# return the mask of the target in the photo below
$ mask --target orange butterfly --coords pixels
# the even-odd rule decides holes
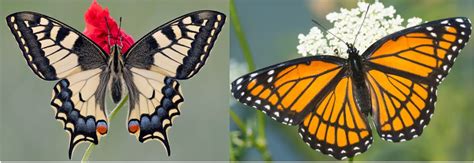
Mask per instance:
[[[297,59],[264,68],[243,76],[234,81],[231,86],[233,96],[243,104],[254,107],[279,122],[290,125],[299,125],[299,133],[302,138],[311,148],[338,159],[343,159],[357,155],[366,151],[373,141],[371,128],[368,122],[368,116],[372,116],[378,134],[385,140],[393,142],[402,142],[420,136],[433,115],[436,98],[437,87],[447,75],[457,56],[470,38],[471,30],[471,23],[469,19],[461,17],[456,17],[429,22],[394,33],[381,39],[376,42],[360,55],[357,49],[351,44],[347,44],[349,57],[348,59],[331,56],[314,56]]]

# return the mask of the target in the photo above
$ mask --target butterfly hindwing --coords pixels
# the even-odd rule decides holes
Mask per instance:
[[[78,31],[52,18],[38,13],[30,12],[19,12],[7,16],[7,23],[15,37],[19,45],[28,64],[35,74],[45,80],[57,80],[79,72],[104,66],[107,60],[104,52],[90,40]]]
[[[437,87],[444,79],[452,67],[456,58],[461,50],[469,39],[471,32],[471,24],[469,19],[460,17],[458,18],[450,18],[430,22],[403,30],[383,38],[371,46],[363,55],[369,68],[366,73],[371,95],[374,118],[378,133],[385,140],[397,142],[409,140],[420,135],[430,120],[434,112],[434,107],[436,100]]]
[[[217,37],[225,21],[225,15],[215,11],[198,11],[181,16],[157,28],[135,43],[124,55],[126,65],[130,66],[154,71],[158,71],[168,76],[178,79],[187,79],[196,74],[205,63]]]
[[[70,135],[69,157],[71,158],[74,148],[78,144],[82,142],[87,141],[97,144],[99,140],[99,136],[107,134],[107,119],[104,102],[105,90],[108,80],[108,73],[104,71],[107,65],[107,58],[104,52],[96,45],[86,37],[76,30],[52,18],[38,13],[30,12],[19,12],[7,16],[7,23],[16,39],[28,64],[35,74],[45,80],[61,80],[54,86],[51,104],[56,113],[56,119],[63,122],[64,128]]]
[[[53,95],[51,103],[56,112],[56,118],[63,123],[64,127],[70,134],[69,158],[71,158],[75,146],[82,142],[88,141],[95,144],[98,144],[99,136],[105,136],[108,130],[108,122],[104,104],[106,88],[109,78],[108,74],[104,73],[101,68],[81,72],[60,80],[55,86],[53,90]]]
[[[313,56],[289,61],[279,64],[271,66],[243,76],[232,82],[231,87],[231,91],[234,97],[240,102],[244,104],[255,108],[263,112],[277,121],[285,124],[294,125],[301,123],[307,113],[311,111],[317,99],[319,99],[326,86],[331,84],[332,80],[337,76],[343,75],[342,72],[344,60],[333,56]]]
[[[183,102],[183,98],[180,93],[180,86],[177,80],[159,73],[147,70],[135,68],[132,68],[124,71],[125,81],[129,89],[130,101],[130,110],[128,118],[128,129],[130,133],[136,135],[139,141],[142,142],[153,139],[157,139],[161,141],[165,147],[170,156],[170,148],[168,142],[167,129],[172,126],[173,119],[180,114],[179,106]]]
[[[436,86],[434,83],[426,82],[421,82],[424,80],[418,80],[410,78],[394,73],[388,73],[377,70],[370,70],[367,75],[371,97],[374,119],[379,134],[384,140],[396,142],[405,141],[420,136],[424,128],[429,123],[434,111],[434,104],[436,100]]]
[[[322,98],[315,105],[311,106],[311,111],[300,125],[299,133],[302,138],[310,147],[330,156],[340,159],[349,158],[366,151],[370,146],[373,140],[371,130],[366,117],[362,112],[356,101],[355,94],[355,85],[351,77],[346,76],[346,77],[334,79],[336,84],[329,86],[328,87],[330,91],[326,92]]]
[[[157,139],[162,142],[170,155],[167,134],[167,130],[172,124],[173,118],[180,114],[179,105],[184,100],[180,93],[180,88],[177,80],[190,78],[197,73],[204,64],[225,21],[225,15],[215,11],[197,11],[177,18],[157,28],[135,43],[124,55],[124,79],[129,90],[130,96],[130,110],[128,126],[130,133],[135,134],[140,142],[142,142],[153,139]]]

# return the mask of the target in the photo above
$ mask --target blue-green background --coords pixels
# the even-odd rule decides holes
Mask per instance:
[[[392,143],[381,140],[375,132],[373,133],[375,141],[368,151],[356,157],[355,160],[474,160],[474,67],[474,44],[472,40],[462,51],[449,75],[439,87],[436,109],[432,120],[420,137],[410,141],[401,143]],[[235,0],[236,7],[241,24],[250,46],[257,68],[261,68],[291,59],[302,57],[296,50],[298,43],[297,37],[299,33],[307,34],[312,26],[316,26],[311,22],[311,18],[317,20],[325,26],[332,27],[325,17],[329,12],[337,11],[341,8],[355,8],[357,1],[353,0],[336,1],[322,0],[311,1],[299,0]],[[297,128],[281,124],[266,117],[266,130],[268,147],[272,155],[272,160],[335,160],[308,147],[300,138],[297,133]],[[414,1],[404,0],[396,1],[382,1],[386,6],[393,5],[399,14],[404,18],[419,17],[426,21],[457,16],[463,16],[474,20],[474,0],[420,0]],[[239,44],[233,29],[231,27],[231,59],[238,61],[245,64]],[[233,108],[244,121],[255,118],[256,110],[236,103]],[[241,160],[260,160],[261,158],[257,150],[253,149],[245,152]],[[231,122],[231,131],[237,130],[235,124]]]
[[[34,75],[28,67],[14,38],[7,26],[4,19],[7,15],[15,12],[27,10],[39,12],[55,18],[83,32],[85,24],[83,16],[93,0],[69,0],[65,1],[53,0],[0,0],[0,74],[0,160],[68,160],[68,151],[69,136],[63,128],[62,124],[54,119],[54,112],[50,106],[51,92],[55,83],[43,81]],[[185,81],[180,81],[185,102],[181,106],[181,116],[174,119],[173,127],[169,131],[169,138],[171,149],[171,157],[167,156],[166,151],[158,141],[151,141],[141,144],[135,136],[128,133],[126,125],[128,105],[124,106],[116,118],[110,122],[110,127],[107,136],[102,138],[100,143],[91,154],[90,160],[228,160],[228,92],[229,24],[226,23],[205,65],[195,77]],[[142,0],[138,1],[118,0],[98,0],[103,7],[108,7],[112,16],[116,19],[123,17],[122,28],[136,40],[160,25],[179,16],[196,10],[211,9],[228,14],[228,0],[201,0],[197,1],[183,0]],[[79,144],[74,153],[73,160],[80,160],[89,143]],[[110,103],[106,106],[110,111],[115,105]]]

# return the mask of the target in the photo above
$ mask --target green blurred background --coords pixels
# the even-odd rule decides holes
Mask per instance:
[[[374,131],[374,143],[368,151],[356,157],[355,160],[474,160],[474,126],[472,125],[474,116],[474,72],[474,44],[472,40],[463,50],[449,76],[439,87],[436,109],[433,119],[420,137],[410,141],[401,143],[392,143],[381,140]],[[306,35],[314,25],[310,19],[317,20],[324,25],[330,28],[333,26],[324,18],[328,13],[337,11],[341,8],[355,8],[358,1],[352,0],[333,1],[323,0],[308,1],[302,0],[297,1],[287,0],[235,0],[236,7],[240,22],[249,43],[257,68],[261,68],[288,60],[302,57],[297,51],[298,40],[297,36],[301,33]],[[273,160],[335,160],[316,151],[306,145],[297,134],[297,128],[281,124],[266,117],[266,130],[268,147]],[[382,1],[386,7],[392,5],[403,18],[419,17],[426,21],[457,16],[463,16],[474,20],[474,0],[420,0],[416,1],[406,0],[397,1]],[[246,63],[242,56],[242,52],[232,26],[231,31],[231,64],[231,81],[246,72]],[[232,102],[232,109],[245,121],[254,122],[256,110],[237,103]],[[256,149],[246,150],[241,160],[261,160],[260,156]],[[236,131],[237,127],[231,121],[231,131]],[[373,3],[373,0],[367,2]]]
[[[55,82],[46,82],[35,76],[27,65],[15,40],[4,20],[7,15],[15,12],[28,10],[39,12],[57,19],[83,32],[85,24],[83,16],[93,0],[73,0],[66,1],[46,0],[42,1],[32,0],[0,0],[0,7],[2,22],[0,26],[0,93],[0,160],[67,160],[69,136],[63,128],[62,124],[54,119],[54,112],[50,107],[51,92]],[[175,119],[173,127],[169,131],[169,135],[172,157],[168,157],[164,148],[158,141],[152,141],[142,144],[134,136],[129,134],[126,127],[126,118],[128,106],[124,106],[116,118],[111,121],[108,135],[102,138],[100,143],[92,152],[90,160],[228,160],[228,97],[228,75],[229,23],[226,23],[212,51],[207,63],[195,77],[186,81],[180,81],[185,101],[181,107],[181,116]],[[137,1],[117,0],[111,1],[98,0],[103,7],[108,7],[112,16],[116,19],[123,17],[122,28],[136,40],[160,25],[179,16],[196,10],[209,9],[216,10],[228,14],[228,0],[201,0],[197,1],[185,0],[147,0]],[[80,160],[89,143],[82,143],[76,149],[73,156],[73,160]],[[107,96],[109,112],[115,106]]]

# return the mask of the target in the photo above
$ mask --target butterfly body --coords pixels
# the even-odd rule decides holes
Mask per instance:
[[[348,48],[347,52],[349,55],[347,62],[348,67],[350,67],[350,72],[348,72],[352,77],[354,85],[355,85],[354,89],[356,105],[358,105],[362,112],[363,113],[368,116],[371,112],[370,99],[369,90],[367,87],[365,72],[363,64],[363,60],[361,56],[359,55],[359,51],[351,44],[347,44]]]
[[[38,13],[26,11],[12,14],[6,17],[7,23],[32,71],[42,79],[50,81],[59,80],[54,87],[53,96],[50,103],[56,113],[56,119],[62,122],[66,131],[70,132],[69,159],[76,145],[83,142],[99,143],[99,138],[108,133],[108,120],[105,105],[105,97],[108,87],[115,103],[122,99],[126,89],[129,95],[129,109],[127,126],[129,133],[136,136],[141,143],[150,140],[157,140],[161,142],[170,156],[170,149],[167,133],[173,123],[173,119],[180,115],[179,105],[184,101],[180,91],[178,80],[186,80],[195,75],[205,63],[225,21],[225,15],[217,11],[203,10],[193,12],[183,15],[156,28],[132,45],[127,51],[123,52],[120,46],[116,44],[110,45],[110,54],[106,52],[90,39],[75,29],[53,18]]]
[[[232,95],[240,102],[261,111],[273,119],[283,124],[299,126],[298,132],[305,143],[315,150],[338,159],[344,159],[353,157],[366,151],[373,143],[372,128],[374,128],[382,139],[391,142],[403,142],[420,136],[425,128],[429,123],[433,114],[437,97],[437,87],[447,75],[452,67],[456,58],[471,36],[471,23],[469,19],[461,17],[454,17],[430,22],[402,30],[386,36],[374,43],[360,55],[357,49],[351,44],[347,44],[348,59],[327,55],[320,55],[296,59],[273,65],[242,76],[232,82],[231,87]]]
[[[111,91],[111,96],[114,102],[114,103],[118,103],[121,100],[124,93],[123,90],[124,87],[123,70],[124,63],[122,58],[121,47],[117,45],[113,45],[111,48],[111,56],[108,63],[109,63],[109,67],[111,74],[110,73],[111,79],[110,85],[109,87]]]

